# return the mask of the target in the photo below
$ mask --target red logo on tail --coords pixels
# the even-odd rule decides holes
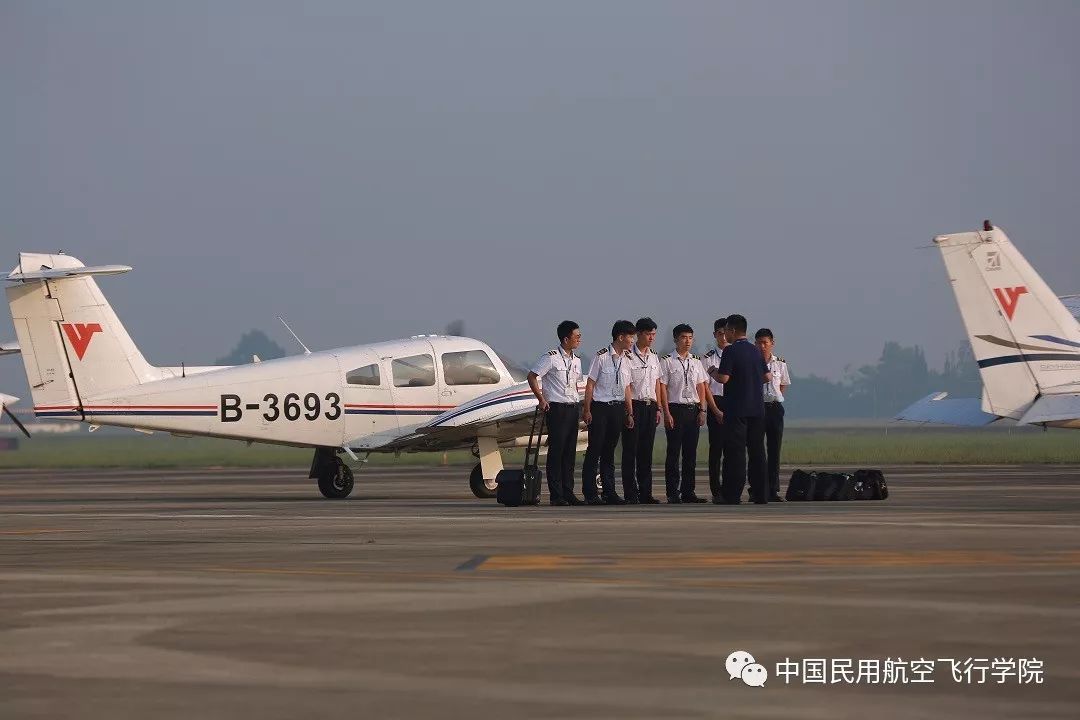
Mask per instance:
[[[71,344],[78,358],[81,360],[84,356],[93,334],[98,332],[102,332],[102,328],[100,324],[96,323],[82,324],[84,323],[65,323],[61,325]]]
[[[1004,288],[995,288],[994,293],[998,301],[1005,313],[1008,319],[1012,320],[1018,303],[1019,297],[1024,294],[1028,293],[1028,289],[1024,286]]]

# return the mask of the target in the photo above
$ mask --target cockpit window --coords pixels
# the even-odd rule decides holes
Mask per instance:
[[[414,387],[431,386],[435,384],[435,372],[433,356],[427,354],[417,355],[392,360],[392,372],[395,387]]]
[[[444,373],[444,379],[447,385],[472,385],[495,384],[500,381],[500,374],[487,354],[481,350],[450,352],[442,354],[442,361]]]
[[[380,385],[380,374],[378,364],[372,364],[351,370],[346,373],[346,382],[351,385],[377,386]]]

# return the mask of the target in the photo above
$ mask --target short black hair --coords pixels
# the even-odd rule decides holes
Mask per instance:
[[[727,317],[721,317],[714,321],[714,333],[726,327],[728,319]]]
[[[739,314],[732,314],[727,319],[727,327],[736,332],[746,333],[747,328],[747,319],[743,316]]]
[[[557,333],[560,344],[566,338],[572,335],[573,331],[578,330],[579,326],[575,321],[565,320],[558,325],[557,329]]]
[[[693,335],[694,331],[690,325],[685,323],[680,323],[674,327],[672,332],[673,336],[673,339],[677,340],[680,335],[686,333]]]
[[[760,328],[755,334],[755,340],[768,337],[772,341],[774,338],[773,332],[768,328]]]
[[[636,333],[635,325],[627,320],[618,320],[613,324],[611,333],[613,341],[614,340],[621,335],[632,334]]]
[[[635,327],[637,332],[649,332],[657,329],[657,324],[651,317],[641,317],[636,323]]]

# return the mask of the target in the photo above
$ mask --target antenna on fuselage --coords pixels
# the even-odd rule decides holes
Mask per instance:
[[[284,319],[280,316],[276,317],[285,327],[292,336],[303,349],[305,355],[309,355],[312,353],[309,349],[300,339]]]

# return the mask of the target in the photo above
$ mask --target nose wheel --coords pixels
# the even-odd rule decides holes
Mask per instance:
[[[472,492],[477,498],[488,499],[496,497],[498,484],[495,478],[484,479],[481,464],[477,463],[472,470],[469,479],[469,485]]]
[[[343,499],[350,495],[354,486],[354,478],[352,469],[332,450],[324,448],[318,448],[315,453],[310,476],[317,479],[318,487],[324,497],[330,499]]]

